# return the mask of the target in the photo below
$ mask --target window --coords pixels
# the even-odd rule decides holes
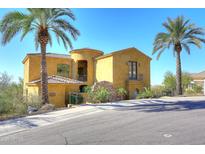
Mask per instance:
[[[128,63],[129,67],[129,79],[137,79],[137,62],[131,62],[131,61]]]
[[[83,81],[87,81],[87,61],[83,60],[79,60],[81,61],[78,61],[78,80]]]
[[[58,64],[57,67],[57,75],[65,77],[69,77],[69,65],[65,64]]]

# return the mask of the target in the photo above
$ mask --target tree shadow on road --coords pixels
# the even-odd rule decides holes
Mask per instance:
[[[40,117],[36,116],[36,117],[21,118],[17,118],[11,119],[10,120],[0,121],[0,126],[3,125],[9,124],[10,125],[18,126],[24,128],[32,128],[40,126],[33,121],[37,121],[39,120],[49,123],[53,121],[53,118],[45,117]]]
[[[96,104],[92,105],[104,110],[110,109],[115,110],[121,111],[134,110],[144,112],[155,112],[174,111],[185,111],[201,109],[205,109],[205,100],[195,101],[197,100],[192,101],[188,100],[184,101],[175,102],[159,100],[155,99],[157,100],[151,99],[153,100],[143,100],[139,102],[142,104],[131,102],[129,106],[125,103],[123,104],[121,103],[117,104],[119,103],[100,104]]]

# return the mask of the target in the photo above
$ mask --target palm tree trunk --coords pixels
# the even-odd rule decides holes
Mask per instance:
[[[47,76],[47,72],[46,57],[46,43],[41,43],[41,98],[42,104],[46,104],[49,103],[48,92],[48,85]]]
[[[178,95],[182,95],[182,84],[181,69],[181,61],[180,52],[179,51],[175,52],[177,53],[176,60],[176,94]]]

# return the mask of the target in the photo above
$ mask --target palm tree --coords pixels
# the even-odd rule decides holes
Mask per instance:
[[[68,45],[72,50],[72,44],[68,36],[67,32],[71,34],[72,38],[76,40],[79,35],[79,31],[72,25],[70,23],[67,19],[75,20],[75,16],[70,9],[62,8],[29,8],[26,13],[15,11],[11,12],[4,16],[1,22],[0,27],[0,31],[2,34],[2,45],[6,45],[15,35],[21,32],[21,40],[23,40],[26,35],[32,32],[35,34],[34,39],[36,48],[37,50],[40,44],[41,54],[41,98],[43,104],[49,103],[48,94],[47,68],[46,63],[46,49],[48,42],[52,47],[52,33],[56,36],[58,43],[63,42],[65,49]]]
[[[190,45],[194,45],[198,47],[199,48],[201,48],[201,42],[205,43],[205,39],[204,39],[199,36],[203,36],[205,34],[202,28],[197,27],[193,24],[190,24],[190,20],[185,20],[183,16],[180,16],[175,19],[171,19],[169,18],[168,17],[167,22],[163,23],[163,25],[165,28],[167,32],[161,32],[157,34],[153,44],[154,48],[152,54],[154,54],[158,52],[157,58],[158,60],[160,56],[166,49],[173,48],[174,57],[176,53],[176,91],[177,95],[182,95],[181,65],[181,59],[180,55],[183,48],[189,55],[190,53]]]

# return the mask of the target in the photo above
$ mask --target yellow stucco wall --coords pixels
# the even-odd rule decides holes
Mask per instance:
[[[86,50],[72,51],[71,53],[71,57],[73,60],[73,73],[72,77],[75,79],[78,79],[78,61],[85,60],[87,61],[87,80],[86,84],[88,85],[92,85],[94,82],[95,68],[94,63],[94,59],[97,57],[102,55],[103,53],[101,51],[95,50],[97,51],[93,50],[92,51],[88,50],[84,49]]]
[[[96,62],[96,74],[95,77],[96,75],[95,79],[96,77],[96,82],[102,81],[106,81],[113,82],[113,57],[111,56],[108,57],[100,59],[97,59]]]
[[[39,96],[39,86],[37,85],[30,85],[32,86],[28,86],[27,89],[27,96]]]
[[[26,89],[27,85],[26,85],[29,81],[29,58],[24,64],[24,80],[23,87],[24,91],[23,89],[23,95],[26,96],[27,94]]]
[[[61,107],[65,106],[65,85],[61,84],[49,84],[48,87],[49,95],[49,99],[50,103],[54,104],[56,107]]]
[[[29,68],[26,69],[29,69],[24,72],[28,72],[24,74],[24,79],[27,75],[28,76],[28,80],[27,81],[29,82],[33,80],[39,79],[40,77],[40,67],[41,57],[38,55],[30,55],[28,59],[29,61]],[[56,75],[57,73],[57,65],[60,64],[68,64],[69,66],[69,77],[71,77],[72,71],[72,59],[68,58],[63,58],[51,57],[47,56],[46,59],[47,65],[47,69],[48,75]],[[25,65],[27,62],[26,60]]]

